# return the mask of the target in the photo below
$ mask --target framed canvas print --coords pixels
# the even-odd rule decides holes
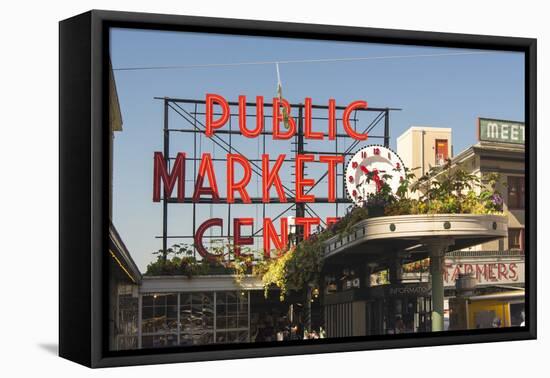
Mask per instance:
[[[91,367],[145,364],[527,339],[536,338],[536,148],[536,41],[532,39],[101,11],[92,11],[60,22],[60,356]]]

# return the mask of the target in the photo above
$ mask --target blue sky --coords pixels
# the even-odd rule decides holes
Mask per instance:
[[[184,68],[180,69],[123,71],[118,68],[273,61],[441,54],[463,52],[482,52],[473,50],[290,39],[118,29],[111,29],[111,56],[123,120],[123,132],[117,133],[114,142],[114,166],[113,221],[141,270],[153,259],[152,252],[161,248],[161,240],[154,237],[162,233],[162,204],[152,202],[153,151],[162,151],[163,104],[153,96],[204,99],[205,93],[217,93],[234,102],[239,95],[246,95],[251,102],[258,95],[263,95],[268,103],[276,93],[277,78],[274,64]],[[522,53],[491,52],[485,54],[400,58],[339,62],[295,63],[279,64],[284,97],[292,103],[303,102],[304,96],[312,97],[314,103],[325,104],[329,98],[334,98],[340,106],[355,100],[367,100],[370,107],[393,107],[403,109],[390,115],[391,148],[395,148],[396,138],[411,126],[451,127],[453,131],[453,147],[456,154],[476,142],[476,120],[479,116],[524,121],[524,58]],[[190,217],[191,204],[170,205],[169,233],[180,235],[192,233]],[[227,206],[201,205],[198,209],[197,223],[216,215],[223,218],[227,215]],[[191,137],[180,134],[172,139],[171,151],[191,152],[192,147]],[[235,146],[248,156],[256,157],[260,146],[257,140],[237,140]],[[248,215],[261,218],[260,206],[232,206],[232,217]],[[206,139],[201,144],[203,150],[221,158],[226,154]],[[269,142],[268,151],[274,155],[288,150],[288,142],[283,145]],[[225,187],[224,164],[219,162],[216,166],[219,187]],[[171,127],[188,127],[182,119],[171,112],[170,117]],[[316,209],[323,216],[334,215],[335,207],[319,205]],[[252,176],[249,194],[254,195],[258,189],[258,177]],[[275,216],[283,205],[269,207],[269,215]],[[287,164],[283,178],[290,185],[291,178]],[[321,173],[321,169],[313,168],[308,172],[313,177]],[[307,147],[316,149],[327,147],[318,142]],[[363,144],[381,143],[372,139]],[[326,124],[313,125],[322,129]],[[192,187],[188,181],[186,193]],[[188,173],[192,171],[192,165],[188,165]]]

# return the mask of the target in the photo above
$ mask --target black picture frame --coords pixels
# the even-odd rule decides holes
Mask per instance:
[[[273,356],[472,343],[535,339],[537,332],[536,301],[536,200],[536,39],[336,26],[228,19],[93,10],[59,22],[59,86],[60,168],[59,281],[59,356],[90,367],[102,367]],[[525,121],[527,126],[526,177],[526,250],[526,311],[527,327],[468,331],[447,331],[440,334],[400,335],[360,338],[332,339],[317,343],[296,342],[275,347],[271,344],[213,346],[184,352],[180,349],[139,350],[123,353],[109,352],[106,347],[106,300],[105,247],[109,224],[107,212],[109,178],[107,160],[109,137],[105,124],[108,120],[108,32],[109,27],[116,27],[245,35],[402,44],[409,45],[471,48],[491,50],[516,51],[525,53]]]

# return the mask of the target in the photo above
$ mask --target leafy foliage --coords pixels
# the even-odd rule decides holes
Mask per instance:
[[[501,195],[496,188],[500,178],[498,174],[493,173],[484,175],[480,177],[474,174],[468,173],[462,166],[451,167],[451,163],[448,159],[446,164],[440,167],[431,167],[429,172],[421,177],[414,183],[410,185],[410,176],[406,179],[410,194],[419,190],[420,194],[418,199],[412,199],[404,191],[396,201],[391,201],[385,209],[385,215],[432,214],[493,214],[502,212],[503,201]]]
[[[309,239],[304,240],[291,248],[276,259],[268,259],[260,262],[256,265],[254,274],[261,276],[264,287],[266,298],[270,289],[274,286],[280,289],[280,300],[283,301],[288,292],[292,290],[299,291],[307,287],[313,288],[319,286],[319,280],[323,265],[322,250],[324,242],[329,238],[334,235],[332,227],[317,234],[311,235]]]
[[[194,249],[193,245],[183,244],[175,244],[167,250],[165,259],[162,249],[153,253],[158,258],[153,262],[148,265],[145,275],[155,276],[156,275],[184,275],[190,278],[194,276],[223,274],[234,275],[237,282],[240,283],[245,276],[251,273],[253,260],[253,256],[249,248],[242,247],[239,255],[236,255],[232,244],[223,243],[223,239],[215,239],[208,250],[215,258],[210,261],[204,258],[198,259],[193,256]],[[228,253],[233,259],[227,259]]]

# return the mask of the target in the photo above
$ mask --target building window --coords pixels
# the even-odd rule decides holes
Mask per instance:
[[[524,177],[516,176],[508,176],[508,209],[525,209],[525,182]]]
[[[208,293],[184,293],[180,294],[180,345],[186,345],[209,344],[213,343],[214,337],[214,292]]]
[[[225,292],[216,292],[216,343],[239,343],[248,342],[249,335],[248,306],[248,296],[246,292],[238,292],[229,291]]]
[[[173,346],[177,346],[177,294],[153,294],[142,296],[142,348],[151,348]]]
[[[116,350],[134,349],[138,348],[138,297],[133,295],[133,285],[119,285],[118,290],[118,303],[117,320],[115,329],[116,341]]]
[[[142,348],[154,348],[181,345],[204,345],[216,343],[241,343],[249,341],[249,291],[220,291],[218,292],[204,292],[160,294],[146,294],[142,296]]]
[[[522,228],[509,228],[508,231],[508,246],[509,250],[523,250],[524,248],[524,229]]]
[[[435,161],[436,165],[441,165],[445,164],[445,161],[449,158],[448,149],[448,140],[446,139],[436,139],[435,142]]]

